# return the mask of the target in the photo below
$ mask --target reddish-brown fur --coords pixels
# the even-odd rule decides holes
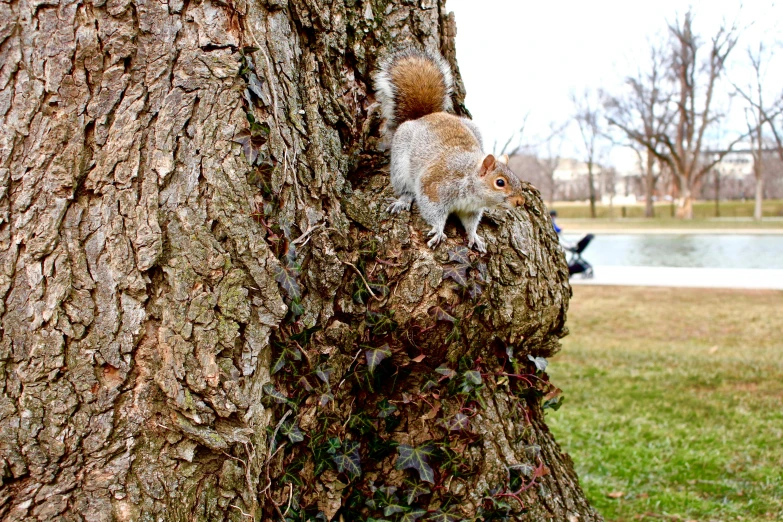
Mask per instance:
[[[398,60],[390,72],[392,83],[396,88],[397,94],[395,112],[395,121],[400,124],[406,121],[420,118],[428,114],[443,110],[443,100],[448,87],[444,84],[443,74],[434,62],[422,56],[408,56]]]
[[[429,168],[422,178],[422,189],[427,198],[434,202],[439,202],[438,186],[444,186],[445,181],[463,176],[466,174],[452,171],[447,168],[445,159],[455,152],[448,149],[456,149],[456,152],[476,151],[480,152],[480,145],[474,134],[460,122],[459,117],[443,112],[436,112],[423,117],[422,121],[428,122],[428,129],[436,135],[436,147],[444,150],[437,162]]]

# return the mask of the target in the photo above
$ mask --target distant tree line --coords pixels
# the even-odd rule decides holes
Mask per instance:
[[[694,14],[689,11],[667,24],[666,38],[650,44],[647,60],[639,64],[637,71],[625,78],[624,87],[615,92],[585,90],[571,96],[573,111],[569,122],[550,125],[551,133],[536,142],[519,140],[519,144],[513,151],[518,157],[515,162],[528,178],[536,182],[549,202],[570,195],[589,200],[593,217],[597,197],[615,194],[617,177],[614,170],[600,167],[603,161],[601,142],[610,146],[625,146],[635,150],[638,159],[639,175],[625,179],[622,191],[644,197],[646,217],[654,217],[654,199],[665,194],[676,202],[676,215],[687,220],[693,217],[693,201],[698,198],[755,198],[754,218],[761,219],[763,198],[783,196],[783,86],[768,85],[764,77],[781,42],[762,42],[746,48],[744,61],[753,73],[746,83],[734,82],[727,60],[737,54],[742,30],[735,24],[724,23],[711,35],[701,35],[694,29]],[[564,132],[571,124],[579,128],[576,149],[581,151],[579,172],[586,173],[559,184],[555,172],[561,167]],[[744,166],[751,176],[725,175],[728,158],[752,163]],[[741,109],[744,115],[744,127],[729,130],[730,104],[733,110]]]

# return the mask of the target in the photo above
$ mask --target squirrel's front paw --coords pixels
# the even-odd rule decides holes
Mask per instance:
[[[388,213],[396,214],[402,211],[409,211],[411,207],[412,200],[407,198],[402,197],[398,199],[393,201],[386,209]]]
[[[477,235],[473,235],[472,237],[469,237],[468,243],[468,247],[471,248],[475,246],[476,250],[482,253],[486,253],[486,243],[484,239]]]
[[[428,233],[428,235],[433,237],[427,242],[427,246],[431,248],[435,248],[440,242],[445,241],[447,238],[445,232],[433,230]]]

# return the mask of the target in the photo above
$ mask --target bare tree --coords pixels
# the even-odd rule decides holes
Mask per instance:
[[[554,175],[560,162],[561,152],[564,134],[567,124],[559,124],[555,122],[549,122],[547,134],[542,137],[538,137],[525,143],[521,138],[519,143],[511,154],[521,158],[515,162],[528,172],[533,171],[536,179],[535,184],[540,187],[551,208],[554,204],[554,200],[557,190],[556,181]],[[534,161],[535,167],[530,166],[530,160]]]
[[[522,123],[519,129],[511,134],[507,140],[499,150],[497,146],[497,142],[494,143],[493,150],[493,154],[500,156],[504,154],[513,154],[522,147],[522,142],[525,136],[524,132],[531,112],[527,112],[523,118]],[[512,142],[516,142],[518,144],[512,147]]]
[[[608,123],[622,130],[629,142],[628,144],[636,153],[643,171],[645,191],[645,217],[654,217],[654,197],[656,184],[661,171],[657,166],[659,156],[665,151],[663,137],[670,133],[673,119],[675,113],[671,104],[672,94],[669,88],[671,77],[667,54],[664,49],[655,45],[650,46],[650,60],[646,69],[639,69],[635,76],[626,78],[627,91],[622,95],[606,97],[605,104],[608,114]],[[654,149],[655,153],[649,151],[648,147]]]
[[[395,44],[410,43],[441,51],[455,67],[455,23],[442,0],[367,2],[308,0],[125,2],[0,2],[0,520],[136,521],[362,520],[398,510],[439,519],[486,517],[538,520],[600,520],[580,489],[570,459],[563,455],[545,424],[544,408],[559,399],[539,360],[558,351],[570,295],[567,268],[538,191],[529,186],[526,205],[511,212],[489,212],[483,232],[491,253],[481,257],[462,246],[463,235],[452,229],[449,242],[434,252],[426,247],[419,214],[390,217],[382,210],[391,193],[369,76],[379,56]],[[465,94],[458,80],[454,103],[459,108]]]
[[[753,169],[755,184],[754,220],[762,220],[763,208],[764,186],[765,179],[763,155],[765,146],[764,129],[769,128],[777,143],[777,150],[779,157],[783,160],[783,144],[780,140],[780,134],[776,126],[776,121],[783,112],[783,97],[778,98],[775,103],[769,105],[765,102],[764,83],[765,69],[772,58],[772,48],[760,41],[757,48],[747,48],[747,55],[753,71],[753,81],[746,88],[741,88],[734,84],[735,91],[747,102],[745,114],[754,162]]]
[[[755,221],[762,221],[763,209],[764,186],[763,155],[764,144],[763,135],[763,117],[760,112],[751,108],[746,108],[745,113],[746,123],[750,140],[750,149],[753,159],[753,175],[755,183],[754,198],[754,212],[753,217]]]
[[[706,130],[723,116],[714,108],[716,84],[725,70],[726,59],[737,44],[737,27],[728,27],[724,24],[711,39],[705,62],[701,64],[698,53],[702,47],[699,36],[693,32],[693,15],[689,10],[682,20],[668,26],[673,39],[673,70],[675,74],[676,100],[675,134],[672,141],[667,135],[664,140],[667,150],[660,158],[670,164],[680,192],[678,216],[687,219],[694,217],[692,208],[695,187],[702,177],[744,137],[738,137],[722,151],[714,154],[712,160],[705,160],[702,154]]]
[[[575,109],[574,118],[579,128],[584,154],[584,158],[588,171],[588,185],[591,217],[596,219],[596,195],[594,173],[598,151],[599,140],[604,133],[601,125],[602,117],[602,107],[599,99],[600,93],[596,93],[586,89],[580,97],[572,92],[571,99]]]
[[[669,25],[670,41],[670,65],[671,69],[673,114],[672,121],[673,131],[655,134],[652,140],[630,127],[622,129],[629,133],[634,133],[634,139],[645,146],[648,152],[670,167],[679,195],[677,215],[682,218],[690,219],[693,215],[692,206],[696,188],[704,175],[741,140],[748,135],[743,133],[709,158],[704,158],[705,133],[725,115],[715,109],[716,88],[719,80],[725,71],[726,60],[737,43],[737,27],[724,24],[710,40],[706,52],[706,58],[701,58],[704,46],[700,38],[693,30],[693,15],[689,10],[682,18]]]

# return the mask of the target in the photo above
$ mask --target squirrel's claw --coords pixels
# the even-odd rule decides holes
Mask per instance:
[[[386,209],[388,213],[396,214],[402,211],[409,211],[411,207],[412,200],[408,198],[400,198],[393,201]]]
[[[468,247],[472,249],[475,245],[476,250],[482,253],[486,253],[486,244],[485,240],[476,234],[472,235],[474,236],[469,237],[468,242]]]
[[[427,234],[433,237],[427,242],[427,246],[431,248],[435,248],[439,243],[446,240],[448,238],[444,232],[434,229]]]

